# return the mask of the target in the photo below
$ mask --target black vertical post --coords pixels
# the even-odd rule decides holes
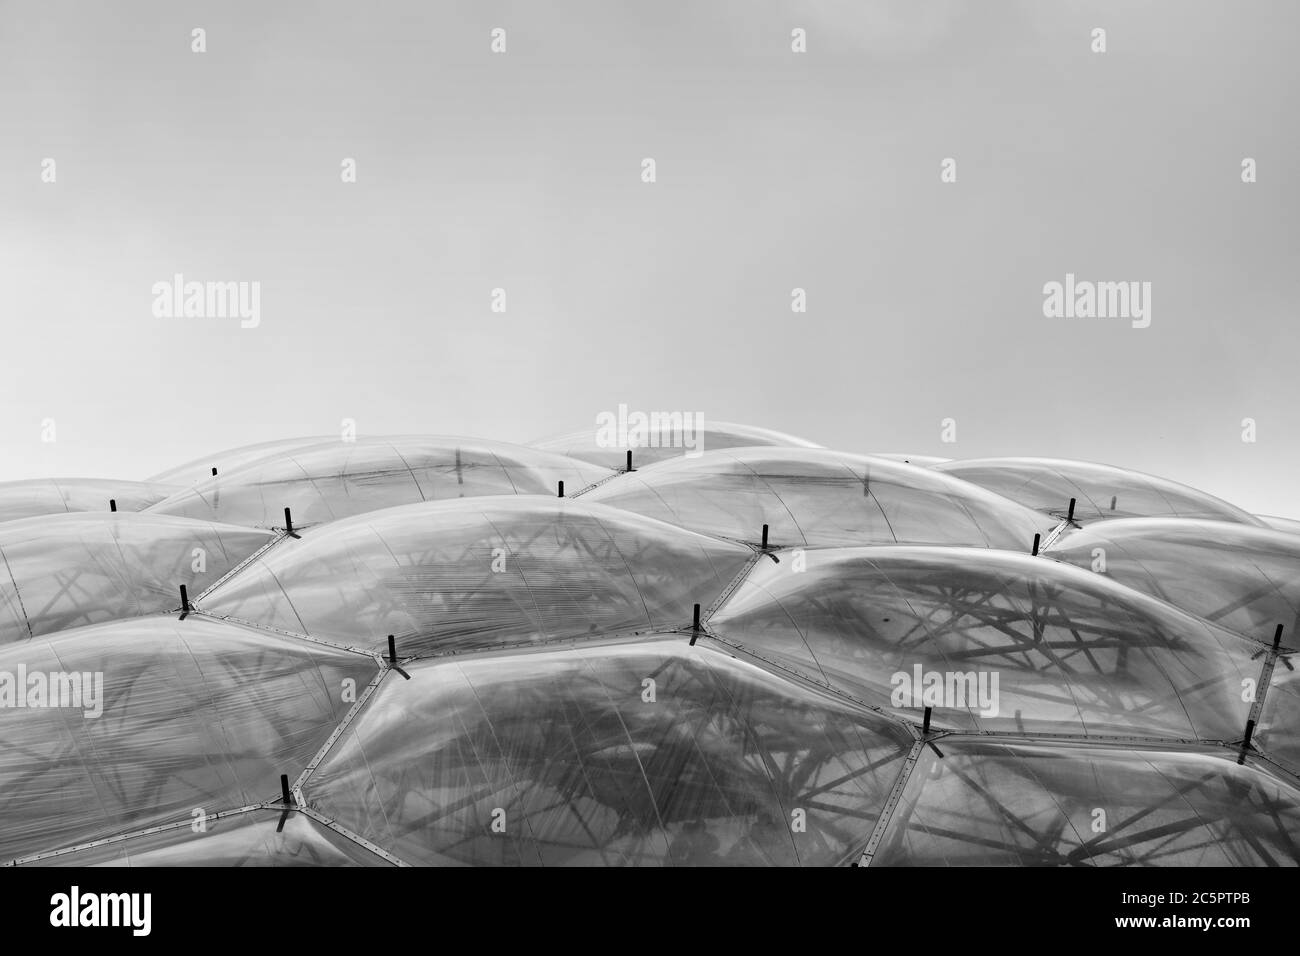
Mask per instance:
[[[932,707],[924,707],[923,716],[922,736],[928,736],[930,729],[932,713]]]
[[[693,647],[699,635],[700,628],[701,604],[695,603],[693,610],[693,615],[692,636],[689,644]]]
[[[1067,521],[1073,522],[1076,503],[1076,499],[1072,497],[1069,502]]]
[[[1040,533],[1035,533],[1031,552],[1032,556],[1036,556],[1039,554],[1040,540]]]
[[[293,805],[292,795],[290,791],[288,778],[287,774],[281,774],[280,779],[282,790],[282,797],[283,803],[287,806]]]
[[[632,450],[628,449],[626,453],[626,472],[633,472],[632,457]]]
[[[110,513],[116,513],[117,507],[115,499],[110,499],[109,503]]]
[[[1237,763],[1240,765],[1244,763],[1245,757],[1250,747],[1251,740],[1255,726],[1255,720],[1249,718],[1246,724],[1245,733]]]
[[[767,523],[762,526],[761,548],[765,551],[768,547],[769,527]]]
[[[216,468],[215,466],[211,468],[211,474],[213,477],[217,476],[218,472],[217,466]]]
[[[561,498],[565,497],[564,492],[564,483],[562,480],[558,482],[558,497]]]
[[[1275,650],[1279,649],[1284,627],[1280,622],[1276,627],[1273,643],[1272,645]]]
[[[1110,504],[1110,510],[1113,511],[1116,509],[1117,500],[1117,496],[1112,496]]]
[[[186,584],[181,584],[179,587],[181,602],[182,615],[190,613],[191,608],[188,597]]]
[[[396,652],[395,639],[394,635],[389,634],[388,637],[388,654],[387,661],[390,667],[405,679],[410,681],[411,677],[398,664],[398,660]]]
[[[284,507],[284,513],[286,534],[290,535],[294,534],[291,515],[291,511],[289,507]]]

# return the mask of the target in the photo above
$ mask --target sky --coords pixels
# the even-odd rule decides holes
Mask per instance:
[[[0,0],[0,480],[50,476],[140,478],[221,448],[298,435],[335,433],[351,418],[358,434],[431,433],[522,441],[590,426],[620,405],[776,428],[844,451],[973,457],[1032,454],[1108,462],[1182,481],[1256,512],[1299,517],[1300,389],[1297,373],[1300,60],[1294,53],[1300,6],[1286,0],[1081,3],[785,0],[305,3]],[[1044,286],[1077,280],[1150,283],[1149,326],[1123,318],[1044,315]],[[259,283],[258,324],[229,316],[158,315],[155,284],[186,281]],[[792,289],[804,289],[806,312],[792,311]]]

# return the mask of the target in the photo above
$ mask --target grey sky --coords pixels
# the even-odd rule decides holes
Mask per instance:
[[[0,480],[51,475],[139,477],[227,445],[336,430],[347,416],[362,434],[432,432],[522,441],[591,424],[602,409],[680,410],[784,430],[840,449],[969,457],[1028,453],[1113,462],[1195,485],[1254,511],[1300,516],[1294,497],[1300,427],[1297,345],[1297,7],[1294,3],[718,2],[607,3],[0,3],[0,342]],[[1044,318],[1042,286],[1070,272],[1083,279],[1151,281],[1153,322]],[[241,330],[238,319],[155,318],[151,286],[180,272],[188,279],[261,282],[261,325]],[[790,312],[791,288],[807,289],[808,313]],[[507,53],[489,52],[491,28],[507,30]],[[792,28],[808,30],[808,53],[790,52]],[[342,158],[357,159],[358,183],[340,182]],[[1258,160],[1258,183],[1241,183],[1242,158]],[[657,160],[657,183],[640,182],[641,158]],[[207,53],[189,52],[193,27],[207,30]],[[1090,51],[1092,27],[1107,29],[1107,53]],[[939,182],[944,157],[957,159],[957,183]],[[957,419],[957,443],[940,442],[940,421]],[[494,287],[507,289],[508,312],[489,310]],[[1257,420],[1258,442],[1240,440],[1245,417]],[[57,182],[40,181],[45,157],[57,160]],[[57,441],[41,442],[42,420],[56,421]]]

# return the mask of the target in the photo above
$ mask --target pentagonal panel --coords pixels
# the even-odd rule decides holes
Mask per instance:
[[[562,481],[569,496],[612,472],[534,448],[468,439],[424,436],[399,436],[327,442],[256,459],[210,478],[153,506],[150,511],[265,528],[285,526],[284,510],[289,507],[294,525],[300,528],[402,504],[480,496],[530,494],[555,496]]]
[[[950,737],[935,742],[940,754],[925,748],[870,865],[977,866],[1271,866],[1300,864],[1300,792],[1257,768],[1237,765],[1230,754],[1147,748],[1098,748],[1085,745]]]
[[[4,861],[190,817],[194,809],[228,809],[278,798],[280,773],[296,779],[377,671],[372,658],[190,616],[185,621],[155,617],[76,629],[0,648],[0,858]]]
[[[741,448],[664,462],[608,482],[582,496],[695,530],[750,542],[760,542],[762,525],[769,525],[769,544],[781,546],[922,543],[962,545],[1029,550],[1035,533],[1044,533],[1055,524],[1049,519],[976,487],[926,469],[894,461],[816,449]]]
[[[905,728],[706,648],[679,639],[652,643],[581,646],[561,651],[430,661],[411,665],[409,681],[392,674],[307,783],[307,796],[322,812],[410,862],[527,865],[823,865],[849,862],[865,845],[913,740]]]
[[[1123,519],[1097,523],[1063,537],[1044,553],[1048,556],[1104,575],[1126,586],[1154,596],[1215,623],[1254,638],[1271,640],[1279,623],[1290,636],[1300,631],[1300,536],[1235,523],[1189,519]]]
[[[202,602],[205,612],[383,650],[388,633],[395,635],[402,656],[475,649],[624,630],[647,630],[689,623],[694,602],[708,606],[744,566],[753,552],[741,545],[717,540],[614,508],[566,499],[521,496],[480,498],[389,509],[330,524],[270,550]]]
[[[974,549],[879,547],[780,554],[781,562],[761,561],[709,624],[716,635],[866,702],[918,720],[929,705],[935,725],[974,730],[1230,740],[1242,736],[1250,709],[1241,681],[1260,677],[1262,646],[1095,575],[1040,558]]]
[[[1114,518],[1162,516],[1210,519],[1260,526],[1261,521],[1243,510],[1206,493],[1165,479],[1107,465],[1080,461],[1039,458],[1000,458],[954,461],[933,466],[935,470],[962,479],[1034,509],[1058,517],[1066,516],[1070,499],[1075,499],[1075,519],[1085,521]]]
[[[0,524],[0,645],[67,628],[154,613],[180,607],[179,586],[184,585],[192,599],[275,537],[271,532],[159,515],[102,513],[50,515]]]

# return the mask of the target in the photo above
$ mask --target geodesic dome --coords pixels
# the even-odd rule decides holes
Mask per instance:
[[[1051,745],[995,738],[951,738],[939,753],[923,749],[895,812],[898,823],[886,833],[872,859],[875,865],[1156,866],[1271,866],[1296,864],[1295,834],[1300,827],[1300,803],[1293,788],[1254,768],[1239,766],[1226,755],[1151,746],[1101,747],[1078,743]]]
[[[110,512],[110,502],[121,512],[137,512],[159,502],[179,490],[178,486],[155,481],[145,482],[79,478],[63,478],[0,482],[0,522],[43,515],[73,512]]]
[[[197,596],[262,547],[276,540],[271,532],[201,521],[148,514],[72,513],[0,523],[0,562],[6,573],[0,580],[0,645],[76,626],[150,614],[181,607],[180,586],[186,586],[189,596]]]
[[[1035,533],[1045,533],[1054,523],[1008,500],[926,469],[890,460],[819,449],[750,448],[745,447],[666,461],[601,484],[583,495],[584,499],[613,505],[694,530],[742,541],[760,542],[762,526],[769,525],[769,542],[782,546],[835,545],[890,543],[935,543],[1020,549],[1029,547]]]
[[[279,457],[299,449],[326,444],[335,439],[327,435],[317,435],[268,441],[222,450],[168,469],[149,477],[149,481],[189,486],[205,480],[213,474],[213,468],[218,469],[218,474],[236,469],[263,459]]]
[[[328,524],[317,533],[268,552],[199,603],[210,614],[382,650],[393,633],[407,656],[474,649],[496,649],[509,644],[617,632],[675,628],[692,602],[711,603],[747,564],[751,549],[601,505],[578,500],[524,496],[472,498],[387,509]]]
[[[1267,645],[1249,641],[1089,573],[1024,555],[959,548],[878,547],[809,551],[801,565],[761,561],[708,623],[710,634],[875,707],[890,708],[893,674],[921,671],[963,673],[992,669],[997,673],[1000,704],[995,713],[982,711],[975,700],[940,711],[935,719],[945,726],[983,732],[1007,731],[1228,740],[1243,728],[1250,708],[1240,697],[1240,680],[1259,674],[1252,656]],[[923,707],[894,703],[895,712],[921,718]]]
[[[832,864],[852,861],[864,826],[873,824],[912,743],[904,727],[811,689],[798,688],[753,665],[680,641],[598,644],[568,649],[420,662],[410,667],[411,681],[387,682],[366,712],[348,728],[309,782],[308,799],[328,816],[348,821],[363,837],[417,863],[574,864]],[[798,841],[785,824],[791,809],[816,803],[815,838]],[[504,822],[499,834],[490,827],[494,814]]]
[[[1052,478],[1007,487],[1018,501],[958,476],[960,461],[934,466],[753,438],[762,430],[728,425],[736,444],[689,456],[584,461],[541,448],[418,436],[262,443],[163,473],[189,486],[139,514],[54,514],[0,524],[0,685],[0,858],[25,865],[1300,865],[1300,682],[1294,669],[1294,636],[1293,613],[1293,537],[1201,492],[1133,473],[1052,466]],[[1128,508],[1160,517],[1101,521]]]
[[[1278,624],[1294,634],[1300,626],[1300,535],[1226,522],[1180,519],[1119,519],[1097,523],[1059,538],[1044,553],[1049,557],[1091,570],[1247,636],[1262,640],[1270,638]]]
[[[23,733],[0,751],[0,855],[9,858],[137,831],[202,812],[229,810],[260,803],[277,788],[277,775],[284,766],[305,766],[350,709],[337,690],[347,679],[364,688],[379,669],[369,656],[190,616],[182,622],[169,615],[76,628],[0,648],[0,673],[102,674],[102,686],[83,695],[76,708],[30,707],[2,711],[10,731],[20,721]]]
[[[530,442],[531,446],[607,468],[621,468],[626,464],[626,452],[632,451],[634,468],[662,461],[730,448],[756,446],[815,448],[822,447],[807,440],[773,430],[726,422],[698,421],[677,416],[683,420],[670,423],[647,421],[643,428],[623,426],[621,436],[617,429],[603,430],[598,426]]]
[[[502,443],[429,436],[400,436],[349,441],[331,440],[258,457],[248,463],[213,476],[150,507],[151,512],[268,528],[285,526],[284,508],[289,508],[294,526],[304,527],[400,504],[490,495],[557,494],[559,482],[565,482],[571,494],[607,476],[611,472],[536,449]]]
[[[1165,479],[1117,467],[1089,462],[1042,458],[999,458],[952,461],[931,466],[939,471],[980,486],[1033,509],[1059,517],[1066,515],[1070,499],[1076,499],[1075,516],[1077,520],[1099,520],[1111,518],[1163,516],[1212,519],[1259,526],[1262,522],[1242,509],[1195,489]]]

